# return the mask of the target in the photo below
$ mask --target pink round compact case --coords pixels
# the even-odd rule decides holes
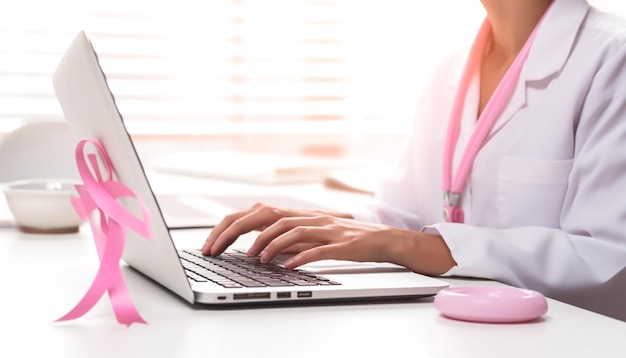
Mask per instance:
[[[435,307],[446,317],[459,320],[488,323],[515,323],[533,321],[546,313],[548,307],[546,298],[540,293],[532,290],[509,287],[477,286],[475,287],[452,287],[443,289],[436,294],[434,301]]]

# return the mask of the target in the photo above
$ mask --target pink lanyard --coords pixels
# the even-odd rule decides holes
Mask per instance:
[[[454,150],[459,136],[461,119],[466,96],[472,77],[481,64],[485,46],[490,36],[491,30],[490,22],[486,19],[483,23],[470,51],[453,104],[444,148],[443,165],[444,215],[448,222],[464,223],[464,214],[460,205],[461,197],[470,169],[478,152],[510,98],[513,92],[537,31],[543,19],[543,16],[527,40],[524,46],[501,81],[478,119],[476,126],[462,155],[454,182],[452,178],[452,166]]]

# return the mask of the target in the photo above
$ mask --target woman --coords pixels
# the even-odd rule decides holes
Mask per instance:
[[[481,0],[488,14],[471,51],[460,51],[440,66],[421,102],[407,148],[396,174],[381,184],[371,208],[359,214],[296,211],[259,205],[228,216],[213,230],[201,251],[206,255],[218,255],[241,234],[253,230],[262,231],[248,253],[267,261],[283,251],[299,252],[285,265],[291,268],[320,259],[391,262],[428,275],[457,275],[487,278],[539,291],[546,295],[626,321],[626,201],[626,187],[626,22],[590,7],[585,0]]]

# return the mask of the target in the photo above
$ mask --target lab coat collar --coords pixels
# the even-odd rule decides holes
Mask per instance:
[[[570,54],[580,28],[590,8],[586,0],[554,0],[537,34],[522,71],[516,88],[507,106],[492,130],[491,136],[512,118],[526,103],[526,87],[530,82],[542,80],[556,74],[562,69]]]
[[[589,6],[586,0],[554,0],[554,2],[546,15],[543,23],[538,32],[521,75],[521,79],[528,81],[533,80],[541,80],[561,70],[569,56],[582,23],[586,15],[589,10]]]

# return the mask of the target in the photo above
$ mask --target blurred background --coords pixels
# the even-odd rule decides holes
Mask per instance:
[[[0,6],[0,137],[27,123],[37,121],[63,121],[62,113],[54,95],[50,77],[62,55],[78,31],[85,30],[92,40],[113,93],[132,136],[143,143],[147,150],[218,148],[339,157],[391,160],[401,148],[418,98],[431,70],[443,56],[465,41],[471,40],[485,14],[479,0],[213,0],[207,1],[113,0],[103,1],[81,0],[2,0]],[[592,5],[626,16],[626,6],[624,0],[593,0]]]

